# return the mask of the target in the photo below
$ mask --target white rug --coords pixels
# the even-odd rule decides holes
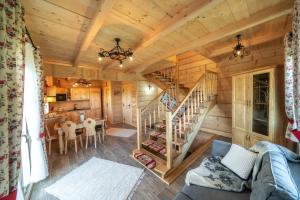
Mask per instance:
[[[75,169],[50,186],[45,189],[48,193],[56,197],[61,200],[121,200],[130,199],[134,191],[142,178],[144,173],[142,169],[114,162],[93,157],[91,159]]]
[[[106,130],[106,134],[111,136],[120,137],[130,137],[135,134],[136,134],[137,130],[133,129],[129,129],[117,128],[109,128]]]

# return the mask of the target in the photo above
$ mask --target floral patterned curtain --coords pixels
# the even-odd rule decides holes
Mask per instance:
[[[25,32],[24,13],[21,4],[21,0],[0,0],[0,198],[6,196],[11,192],[15,190],[17,186],[20,163],[20,149],[22,125],[23,88],[24,82],[24,58]]]
[[[288,125],[286,132],[286,138],[287,138],[295,142],[300,142],[300,37],[300,12],[299,14],[300,8],[300,0],[295,0],[293,14],[293,23],[292,32],[287,34],[285,38],[285,108],[287,116],[289,120]]]
[[[40,175],[39,178],[40,180],[46,178],[48,175],[48,163],[46,147],[45,140],[44,120],[44,76],[42,66],[42,61],[39,49],[37,48],[34,52],[34,63],[36,68],[37,76],[37,85],[39,92],[39,100],[40,106],[39,104],[40,112],[40,133],[39,135],[42,142],[43,150],[43,154],[44,154],[43,158],[45,159],[43,166],[41,166],[39,167],[44,168],[45,173],[44,176]]]
[[[48,165],[46,146],[45,142],[44,117],[44,76],[42,66],[42,61],[39,49],[36,49],[34,52],[34,60],[37,72],[38,78],[37,82],[39,90],[40,90],[39,94],[40,108],[41,121],[40,122],[40,137],[42,141],[43,145],[46,162]]]

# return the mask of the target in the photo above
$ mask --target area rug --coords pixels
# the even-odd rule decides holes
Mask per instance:
[[[61,200],[111,200],[115,199],[122,200],[131,199],[133,193],[143,177],[144,173],[142,169],[114,162],[93,157],[91,159],[75,169],[60,179],[52,185],[46,188],[46,192],[56,197]]]
[[[109,128],[106,130],[106,134],[111,136],[120,137],[127,137],[125,138],[129,137],[134,136],[132,135],[136,134],[137,130],[133,129],[116,128]]]

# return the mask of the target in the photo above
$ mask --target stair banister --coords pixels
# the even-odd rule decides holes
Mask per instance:
[[[173,136],[172,131],[172,113],[171,111],[167,111],[166,114],[166,144],[167,160],[167,168],[170,169],[172,168],[173,157],[172,154],[172,140]]]
[[[142,139],[142,126],[141,122],[142,124],[141,117],[141,109],[139,108],[137,108],[137,146],[139,151],[141,149]]]
[[[180,109],[186,102],[190,96],[198,86],[200,81],[202,80],[205,75],[204,73],[198,80],[196,85],[192,88],[183,100],[173,113],[172,115],[172,119],[176,116]]]

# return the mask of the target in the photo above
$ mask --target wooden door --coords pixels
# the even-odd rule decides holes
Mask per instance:
[[[251,95],[251,109],[249,123],[249,132],[254,135],[253,139],[255,143],[254,137],[258,140],[271,140],[274,131],[273,128],[274,114],[273,104],[274,100],[274,88],[273,83],[274,81],[273,72],[272,68],[267,70],[262,70],[257,72],[253,72],[250,76],[250,85],[251,89],[249,90]]]
[[[122,104],[123,114],[123,122],[127,124],[132,124],[132,99],[131,95],[132,91],[130,85],[128,86],[123,86]]]
[[[233,82],[232,111],[232,125],[234,129],[247,132],[248,129],[247,124],[247,80],[248,76],[246,75],[241,75],[233,77]]]
[[[107,117],[108,119],[109,115],[109,107],[110,91],[109,87],[104,87],[103,90],[103,112],[104,116],[102,117],[106,118]]]

